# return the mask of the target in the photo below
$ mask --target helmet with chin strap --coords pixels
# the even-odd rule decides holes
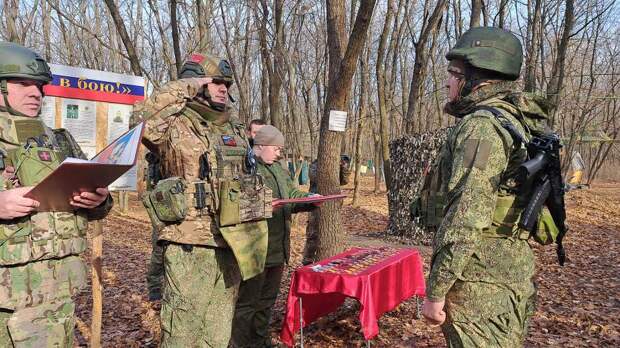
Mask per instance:
[[[192,78],[207,77],[212,78],[214,84],[225,84],[229,89],[234,82],[232,70],[229,63],[226,59],[220,58],[210,55],[204,55],[195,53],[191,55],[189,60],[184,63],[179,73],[179,78]],[[213,109],[220,111],[226,111],[226,104],[213,101],[207,89],[204,92],[204,97]]]
[[[30,49],[15,43],[9,42],[0,42],[0,88],[5,106],[0,106],[0,110],[19,116],[27,116],[22,113],[14,109],[9,103],[7,81],[13,79],[19,79],[32,80],[40,82],[41,86],[49,83],[52,79],[51,71],[46,61],[38,54]]]
[[[523,57],[521,41],[511,32],[500,28],[492,27],[476,27],[467,31],[459,38],[454,46],[446,55],[448,61],[458,60],[465,64],[465,85],[462,91],[462,95],[467,95],[482,80],[506,80],[513,81],[519,78]]]

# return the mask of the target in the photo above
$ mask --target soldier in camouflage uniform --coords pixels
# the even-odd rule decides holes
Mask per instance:
[[[271,340],[268,331],[272,308],[276,301],[285,264],[289,259],[291,220],[292,213],[312,210],[315,206],[311,204],[288,204],[274,209],[273,217],[267,220],[268,224],[268,245],[267,258],[264,272],[252,278],[241,283],[238,300],[236,305],[231,342],[231,347],[271,347]],[[310,194],[297,190],[287,170],[283,168],[278,160],[281,151],[284,146],[284,137],[278,129],[270,125],[264,125],[259,129],[254,138],[254,151],[257,157],[258,171],[264,179],[267,186],[272,190],[274,199],[282,199],[306,197]]]
[[[267,225],[265,218],[271,216],[271,193],[262,183],[260,176],[256,174],[256,164],[248,144],[243,125],[230,117],[227,104],[229,88],[232,84],[232,72],[227,61],[210,56],[195,55],[182,66],[181,76],[188,77],[170,83],[157,93],[134,107],[133,121],[147,119],[143,140],[146,147],[160,158],[162,179],[143,200],[153,224],[158,232],[158,242],[164,246],[164,281],[161,314],[162,347],[226,347],[229,341],[236,297],[241,279],[248,279],[263,271],[267,247]]]
[[[319,243],[318,236],[318,211],[313,211],[308,216],[308,223],[306,229],[306,240],[303,255],[302,264],[307,265],[318,261],[316,258]],[[344,153],[341,157],[339,169],[339,181],[341,186],[348,184],[351,172],[350,165],[350,157]],[[318,193],[317,170],[318,172],[318,160],[314,160],[310,165],[309,170],[310,192],[313,193]]]
[[[147,285],[149,301],[157,301],[161,300],[161,290],[164,273],[163,254],[163,247],[158,241],[158,230],[154,227],[152,228],[151,239],[152,249],[147,272]],[[145,155],[145,159],[148,165],[147,167],[146,180],[146,189],[150,192],[158,182],[161,176],[160,169],[160,161],[158,156],[151,152],[149,152]]]
[[[86,158],[72,136],[64,129],[53,130],[45,126],[39,116],[43,94],[42,87],[53,79],[46,62],[36,53],[20,45],[2,42],[0,46],[0,87],[2,94],[0,101],[0,231],[0,347],[73,347],[74,311],[75,307],[71,296],[79,292],[86,284],[86,266],[79,256],[86,248],[87,221],[103,218],[113,205],[106,188],[100,188],[93,192],[84,192],[73,197],[71,204],[77,209],[72,212],[37,212],[38,202],[23,196],[67,156]],[[36,172],[43,164],[49,171]],[[23,147],[28,142],[30,147]]]
[[[418,215],[424,225],[435,229],[431,267],[423,310],[423,314],[428,321],[441,327],[449,347],[514,347],[523,346],[529,319],[534,311],[534,256],[528,243],[529,233],[519,228],[516,223],[527,202],[531,188],[516,183],[516,170],[527,158],[526,144],[515,139],[508,128],[512,128],[526,140],[530,139],[534,131],[542,132],[546,126],[546,115],[538,100],[532,96],[518,91],[514,82],[519,76],[522,59],[522,49],[519,40],[511,33],[502,29],[486,27],[471,29],[462,36],[446,56],[449,61],[447,86],[449,98],[445,111],[459,119],[443,147],[437,163],[426,178],[418,203]]]

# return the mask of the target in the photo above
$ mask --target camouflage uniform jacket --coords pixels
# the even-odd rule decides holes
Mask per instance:
[[[159,233],[159,239],[177,243],[222,247],[229,248],[231,240],[225,240],[221,233],[223,229],[249,230],[263,227],[254,222],[244,222],[229,228],[218,226],[219,181],[230,179],[249,172],[244,163],[249,147],[243,125],[229,116],[228,112],[218,112],[195,100],[201,87],[194,79],[184,79],[170,82],[156,94],[135,107],[132,117],[132,123],[147,119],[142,142],[152,152],[160,158],[161,178],[182,177],[189,185],[188,202],[192,202],[192,194],[193,182],[204,180],[208,182],[207,188],[210,197],[207,201],[208,208],[203,211],[198,211],[191,206],[187,215],[181,223],[166,226]],[[264,229],[264,237],[266,238],[266,224],[263,219]],[[253,248],[251,243],[240,248]],[[260,240],[260,236],[255,237]]]
[[[267,254],[266,267],[270,267],[280,265],[288,262],[290,245],[291,217],[292,213],[311,210],[315,206],[307,204],[288,204],[274,210],[272,217],[267,220],[268,224],[268,249]],[[263,162],[257,158],[258,166],[258,171],[264,179],[267,186],[272,189],[274,199],[281,199],[307,197],[309,193],[303,192],[296,189],[289,174],[278,161],[270,165]]]
[[[45,297],[55,295],[45,293],[46,289],[37,289],[44,292],[36,299],[33,288],[30,293],[18,291],[27,288],[34,284],[22,284],[23,278],[18,283],[16,276],[13,271],[24,265],[46,260],[55,260],[72,255],[78,255],[86,249],[86,239],[87,221],[104,218],[112,207],[112,200],[109,196],[106,201],[98,207],[93,209],[78,209],[73,212],[39,212],[23,217],[10,220],[0,220],[0,289],[0,308],[17,308],[25,306],[31,306],[43,301]],[[43,125],[40,119],[15,116],[0,111],[0,149],[5,155],[8,150],[15,148],[26,141],[20,133],[24,132],[31,136],[34,129],[39,128],[51,140],[52,150],[59,151],[62,157],[76,157],[85,159],[86,157],[73,137],[64,129],[53,130]],[[0,190],[8,189],[10,185],[1,178]],[[80,287],[85,284],[71,284],[75,287]],[[20,124],[26,125],[20,130]]]
[[[446,300],[446,304],[452,314],[464,316],[456,319],[471,320],[477,316],[491,317],[501,308],[506,308],[505,296],[494,296],[492,291],[480,290],[493,284],[525,294],[533,291],[531,279],[534,273],[533,255],[527,241],[527,235],[517,234],[510,236],[498,236],[494,230],[494,214],[497,201],[503,197],[514,195],[514,176],[516,170],[526,157],[524,144],[517,145],[491,112],[477,109],[482,105],[490,105],[500,111],[517,129],[528,140],[530,135],[514,115],[519,113],[515,106],[502,100],[510,91],[512,84],[498,83],[482,87],[463,99],[457,111],[462,118],[450,134],[442,149],[437,167],[431,175],[439,175],[439,191],[445,198],[444,217],[434,236],[431,269],[427,286],[427,297],[432,301]]]

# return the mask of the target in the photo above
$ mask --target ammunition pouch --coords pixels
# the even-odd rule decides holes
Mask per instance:
[[[558,231],[547,208],[543,208],[539,216],[536,229],[531,233],[518,227],[518,223],[522,213],[526,205],[519,197],[511,196],[499,196],[497,200],[496,207],[493,216],[492,226],[485,232],[485,237],[508,238],[516,238],[526,240],[532,237],[538,244],[547,245],[553,243],[557,237]]]
[[[529,233],[517,226],[522,212],[526,204],[519,201],[516,196],[498,196],[494,212],[491,226],[484,231],[484,236],[492,238],[515,238],[525,240],[529,239]]]
[[[64,212],[39,213],[11,220],[7,220],[0,224],[0,266],[22,264],[34,260],[41,260],[64,257],[68,255],[78,255],[86,249],[86,241],[87,219],[82,213],[76,214]]]
[[[145,207],[149,210],[149,215],[153,215],[151,219],[155,218],[161,222],[166,223],[174,223],[182,221],[186,217],[188,210],[187,201],[185,195],[185,191],[187,187],[187,183],[181,177],[172,177],[159,181],[152,191],[147,195],[145,195]],[[159,225],[155,223],[153,225]]]
[[[420,226],[428,228],[438,228],[441,223],[444,216],[444,211],[446,203],[446,193],[439,190],[441,186],[439,168],[439,164],[435,163],[430,167],[430,171],[425,176],[420,190],[417,197],[410,207],[411,216],[416,222]]]
[[[249,279],[263,272],[267,254],[268,244],[268,226],[266,220],[260,220],[229,226],[223,226],[219,228],[220,233],[232,250],[239,267],[243,280]]]
[[[559,233],[559,229],[555,224],[552,217],[550,211],[544,206],[539,215],[536,230],[530,236],[538,243],[542,245],[547,245],[551,244],[555,242]]]
[[[410,206],[410,211],[412,219],[417,220],[419,225],[428,228],[436,228],[440,225],[444,215],[445,201],[445,194],[438,192],[432,192],[423,190]]]
[[[272,191],[264,185],[260,176],[256,175],[244,175],[238,178],[220,180],[219,199],[219,226],[229,226],[251,221],[264,219],[272,217]]]

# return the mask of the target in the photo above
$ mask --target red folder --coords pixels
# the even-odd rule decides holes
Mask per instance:
[[[138,149],[144,128],[142,122],[140,124],[123,134],[90,160],[85,160],[69,158],[64,161],[50,174],[24,196],[38,201],[41,205],[36,209],[40,211],[72,211],[77,208],[69,204],[73,196],[80,192],[94,192],[96,188],[106,187],[136,164]]]
[[[291,203],[315,203],[333,200],[343,199],[348,196],[344,194],[335,194],[333,195],[322,195],[312,196],[300,198],[282,199],[278,199],[273,201],[272,205],[277,206],[286,204]]]

